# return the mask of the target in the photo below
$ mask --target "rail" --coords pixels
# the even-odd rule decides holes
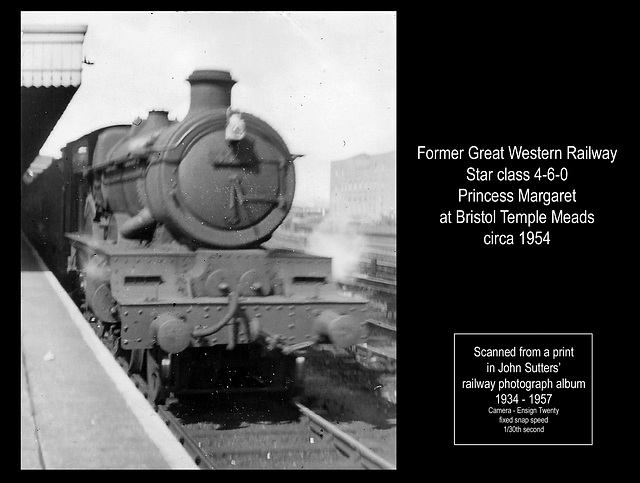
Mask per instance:
[[[184,429],[177,419],[167,410],[165,406],[158,406],[154,408],[159,416],[164,422],[194,461],[200,469],[216,469],[213,464],[208,458],[204,452],[200,449],[200,445],[194,441]],[[148,388],[146,381],[138,374],[130,374],[129,377],[140,392],[147,398]],[[119,362],[123,365],[124,360],[120,358]]]
[[[175,418],[165,407],[159,405],[156,409],[159,416],[166,424],[180,442],[199,468],[209,470],[216,469],[207,457],[205,453],[201,451],[199,444],[194,441]]]
[[[293,402],[299,411],[309,420],[309,430],[322,439],[326,438],[341,454],[365,469],[395,469],[394,465],[378,455],[352,437],[345,433],[329,422],[308,408],[297,402]],[[176,437],[200,469],[213,470],[217,468],[214,464],[201,449],[199,444],[191,437],[176,418],[169,412],[165,406],[159,406],[155,408],[157,413]],[[134,374],[130,376],[138,389],[146,396],[147,384],[141,376]]]
[[[394,465],[378,455],[352,437],[342,431],[314,412],[297,402],[295,404],[303,415],[309,419],[310,427],[311,431],[321,438],[333,439],[333,444],[339,452],[350,459],[359,463],[365,469],[396,469]]]

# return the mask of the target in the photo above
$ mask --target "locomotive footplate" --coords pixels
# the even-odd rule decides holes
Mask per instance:
[[[224,298],[211,298],[194,303],[181,300],[121,306],[119,310],[122,327],[122,347],[129,350],[151,348],[157,343],[166,350],[174,345],[174,354],[189,347],[206,347],[221,343],[231,349],[235,345],[263,340],[267,344],[283,348],[310,345],[321,340],[324,334],[332,342],[327,326],[334,324],[349,324],[354,331],[365,321],[361,314],[365,310],[350,303],[320,303],[312,305],[302,302],[294,303],[281,297],[268,301],[248,297],[239,299],[241,314],[210,335],[198,337],[198,332],[210,327],[220,326],[229,310],[229,301]],[[359,329],[357,336],[349,334],[345,342],[335,344],[344,347],[358,343],[364,334]],[[347,316],[362,321],[354,323],[343,319]],[[332,320],[323,326],[322,320],[333,316]]]
[[[240,344],[262,343],[271,348],[277,347],[287,352],[322,341],[345,347],[360,342],[365,336],[363,325],[366,299],[344,295],[330,279],[331,259],[285,250],[202,250],[190,251],[169,246],[123,248],[110,243],[78,235],[68,235],[75,250],[75,267],[84,274],[85,286],[91,288],[92,293],[87,293],[87,303],[121,323],[121,346],[123,350],[160,348],[169,353],[179,353],[185,349],[224,345],[229,350]]]

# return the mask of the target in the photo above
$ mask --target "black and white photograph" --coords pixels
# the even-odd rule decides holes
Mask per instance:
[[[20,281],[21,433],[20,469],[396,469],[396,252],[397,16],[394,10],[358,11],[21,11]]]

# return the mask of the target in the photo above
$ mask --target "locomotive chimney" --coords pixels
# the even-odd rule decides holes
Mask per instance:
[[[191,92],[190,107],[186,117],[190,117],[206,110],[217,109],[227,109],[231,103],[231,90],[236,81],[232,79],[230,73],[226,71],[212,70],[195,70],[188,79],[191,85]]]

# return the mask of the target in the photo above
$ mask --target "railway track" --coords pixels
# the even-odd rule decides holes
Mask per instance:
[[[213,402],[215,410],[193,415],[193,405],[189,404],[169,407],[168,411],[181,422],[200,453],[204,455],[214,469],[317,469],[330,468],[353,469],[394,469],[393,465],[373,452],[363,444],[299,402],[285,404],[276,400],[245,400]]]
[[[190,434],[186,431],[180,423],[164,406],[156,407],[157,412],[160,417],[167,425],[200,469],[212,470],[216,468],[208,456],[202,449],[200,443],[193,439]]]
[[[331,468],[354,469],[395,469],[395,465],[372,451],[368,447],[301,403],[284,401],[276,398],[251,399],[245,396],[238,398],[223,398],[217,399],[204,397],[188,399],[182,402],[173,400],[155,410],[201,469],[313,469]],[[130,378],[146,398],[148,388],[145,380],[139,374],[131,374]],[[123,360],[119,360],[122,366],[127,363]]]

